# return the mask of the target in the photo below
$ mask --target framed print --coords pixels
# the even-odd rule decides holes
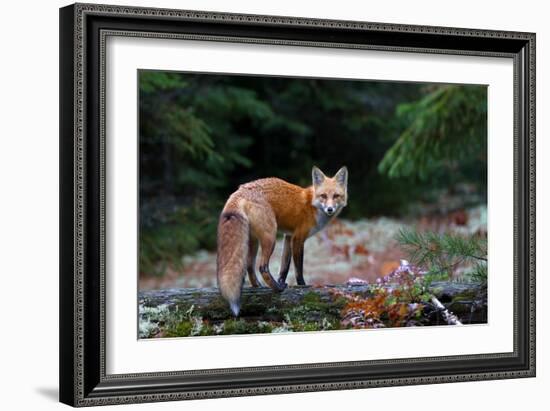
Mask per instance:
[[[82,4],[60,9],[60,202],[61,206],[60,329],[60,401],[80,406],[528,377],[535,376],[535,36],[531,33]]]

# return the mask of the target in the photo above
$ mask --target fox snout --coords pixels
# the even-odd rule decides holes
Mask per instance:
[[[333,215],[336,211],[337,210],[337,206],[335,205],[327,205],[323,207],[323,211],[329,216]]]
[[[329,217],[337,213],[344,205],[343,203],[331,198],[326,199],[324,198],[319,198],[312,204],[316,207],[325,213]]]

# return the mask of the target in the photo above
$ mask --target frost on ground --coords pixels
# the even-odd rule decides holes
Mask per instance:
[[[152,335],[155,335],[159,330],[159,324],[169,313],[167,305],[160,305],[156,307],[148,307],[141,304],[139,306],[139,338],[146,338]]]

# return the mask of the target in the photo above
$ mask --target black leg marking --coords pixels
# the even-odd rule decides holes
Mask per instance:
[[[303,275],[303,254],[304,246],[303,242],[295,240],[292,245],[293,251],[293,257],[295,269],[296,279],[298,285],[306,285]]]
[[[286,288],[286,282],[285,284],[281,284],[274,279],[271,274],[269,270],[269,268],[267,264],[260,266],[260,273],[261,273],[264,280],[274,291],[281,292]]]
[[[289,235],[285,235],[284,238],[283,251],[281,261],[281,266],[280,268],[278,282],[282,285],[286,284],[286,281],[290,266],[291,260],[291,238]]]

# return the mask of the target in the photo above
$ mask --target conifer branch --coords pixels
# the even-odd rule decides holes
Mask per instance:
[[[486,281],[487,275],[487,240],[476,235],[466,236],[447,233],[441,234],[433,232],[420,232],[403,228],[397,235],[397,241],[408,254],[409,258],[413,264],[427,268],[431,274],[450,276],[458,266],[470,264],[474,267],[467,274],[470,278],[480,282]]]

